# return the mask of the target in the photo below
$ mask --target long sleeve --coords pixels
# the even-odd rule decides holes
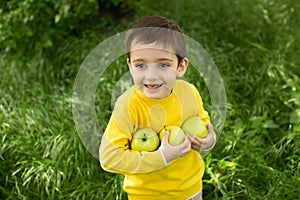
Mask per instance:
[[[207,111],[205,110],[203,106],[203,102],[201,97],[195,86],[192,87],[195,92],[198,103],[198,110],[200,118],[207,123],[210,122],[210,118]],[[217,136],[215,132],[214,133],[214,142],[212,146],[207,149],[204,150],[206,151],[210,151],[214,146],[216,142]]]
[[[123,99],[117,102],[116,106],[109,123],[104,134],[102,138],[100,149],[100,161],[102,168],[108,171],[123,174],[147,173],[158,170],[165,167],[165,163],[163,159],[161,151],[159,150],[152,152],[141,152],[135,151],[130,149],[130,142],[132,139],[132,134],[135,130],[135,124],[133,120],[127,105],[128,105],[127,98],[125,98],[126,100],[124,103]]]
[[[207,111],[205,110],[203,106],[203,102],[201,97],[198,91],[194,85],[191,85],[195,95],[196,95],[196,97],[198,104],[198,114],[203,121],[208,122],[210,121],[210,118]]]

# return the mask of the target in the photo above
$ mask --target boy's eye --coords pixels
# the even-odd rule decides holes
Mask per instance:
[[[161,63],[157,64],[160,66],[158,67],[165,68],[166,68],[170,66],[169,64]]]
[[[144,64],[137,64],[135,67],[142,69],[146,68],[146,65]]]

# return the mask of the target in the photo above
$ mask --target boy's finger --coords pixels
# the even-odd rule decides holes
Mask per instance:
[[[178,148],[183,148],[187,146],[189,144],[187,143],[191,143],[190,142],[187,136],[186,135],[184,140],[181,144],[177,145],[180,147]]]
[[[209,133],[210,132],[214,132],[212,124],[209,122],[208,122],[207,126],[208,128]]]
[[[188,139],[188,136],[185,136],[185,141],[184,139],[183,143],[179,144],[178,147],[178,148],[183,149],[187,149],[189,152],[191,144],[189,137]]]
[[[196,136],[192,137],[194,138],[194,143],[201,144],[203,144],[205,139],[200,138]]]
[[[190,136],[191,135],[187,134],[186,135],[190,141],[191,142],[195,141],[194,140],[194,137]]]
[[[191,147],[191,143],[189,138],[187,137],[189,136],[185,136],[185,141],[180,145],[183,147],[185,151],[185,153],[188,153],[190,151]]]
[[[169,133],[170,133],[168,129],[164,135],[162,143],[165,145],[169,144],[168,143],[168,141]]]
[[[202,150],[201,149],[201,147],[197,145],[193,144],[192,145],[191,147],[195,150],[198,151]]]

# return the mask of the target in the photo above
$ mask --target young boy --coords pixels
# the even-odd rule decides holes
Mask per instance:
[[[109,123],[102,138],[100,149],[100,160],[102,168],[108,171],[125,175],[124,188],[130,200],[141,200],[160,199],[164,200],[202,199],[202,178],[204,171],[204,162],[199,153],[200,150],[211,148],[214,144],[214,132],[208,114],[204,109],[202,99],[196,88],[191,84],[185,81],[175,79],[184,75],[188,66],[188,59],[186,55],[186,46],[184,36],[177,24],[165,18],[157,16],[151,16],[140,19],[126,34],[126,46],[128,54],[127,63],[134,81],[134,85],[118,98]],[[165,134],[158,149],[152,152],[131,150],[130,143],[136,130],[148,127],[159,133],[165,126],[174,125],[180,127],[189,117],[200,116],[208,125],[209,132],[206,138],[190,137],[186,135],[184,142],[176,146],[172,146],[168,142],[169,131]]]

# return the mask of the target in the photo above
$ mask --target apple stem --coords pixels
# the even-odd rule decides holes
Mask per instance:
[[[145,141],[146,141],[146,133],[144,133],[144,136],[142,140]]]

